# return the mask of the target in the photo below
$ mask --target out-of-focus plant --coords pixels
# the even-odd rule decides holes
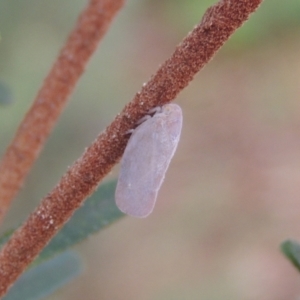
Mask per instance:
[[[115,181],[104,185],[81,206],[84,200],[93,193],[99,182],[119,160],[129,139],[126,134],[149,109],[172,101],[185,86],[192,80],[194,76],[213,56],[216,52],[259,6],[261,0],[221,0],[206,11],[202,20],[181,43],[175,50],[173,54],[141,89],[110,126],[106,129],[65,174],[57,186],[44,198],[39,206],[19,229],[6,233],[0,240],[3,247],[0,253],[0,296],[4,295],[10,286],[19,278],[4,300],[20,299],[20,295],[26,295],[27,299],[40,299],[78,274],[80,270],[80,259],[68,251],[70,247],[84,239],[91,234],[118,220],[123,214],[118,211],[114,203]],[[77,24],[36,98],[35,102],[22,123],[0,166],[0,216],[3,217],[13,197],[17,193],[57,119],[84,69],[89,58],[95,50],[98,42],[103,36],[116,13],[123,6],[123,1],[101,0],[91,0],[85,11],[81,15]],[[284,252],[299,269],[299,246],[292,242],[285,242],[282,248]],[[10,91],[5,85],[0,83],[0,105],[11,100]],[[179,9],[191,9],[184,2],[176,1]],[[189,5],[196,7],[200,3],[192,0]],[[57,232],[57,234],[44,250],[42,249]],[[64,266],[65,274],[58,270],[59,266]],[[164,5],[173,5],[171,0]],[[53,273],[62,275],[52,277]],[[295,1],[294,6],[300,5]],[[19,277],[25,269],[25,273]],[[27,282],[35,282],[35,285]]]

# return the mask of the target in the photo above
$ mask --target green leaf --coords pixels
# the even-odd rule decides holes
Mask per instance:
[[[8,85],[1,81],[0,82],[0,105],[7,105],[11,103],[13,98],[11,89],[10,88]]]
[[[103,185],[89,198],[85,202],[83,206],[78,209],[72,217],[51,241],[46,248],[42,251],[37,260],[37,261],[44,260],[80,242],[85,239],[91,234],[95,233],[109,225],[124,215],[117,207],[114,200],[114,196],[117,180],[110,182]]]
[[[49,295],[59,288],[61,287],[78,275],[82,269],[80,259],[78,255],[71,251],[67,251],[59,255],[54,258],[42,263],[35,267],[31,268],[22,275],[4,297],[3,300],[18,300],[22,299],[31,300],[39,300]]]
[[[87,238],[90,235],[104,228],[125,215],[116,207],[114,199],[114,195],[117,181],[115,180],[108,183],[101,185],[97,191],[89,198],[85,202],[74,214],[71,218],[43,250],[33,264],[37,264],[63,251]],[[6,241],[12,233],[12,230],[5,234],[0,239],[0,246]]]
[[[0,237],[0,247],[6,243],[13,233],[14,231],[14,229],[11,229],[7,231]]]
[[[117,180],[102,185],[91,197],[86,200],[82,207],[79,208],[68,222],[64,226],[41,253],[31,266],[20,278],[6,296],[4,300],[26,299],[27,300],[37,300],[51,293],[55,290],[63,285],[72,278],[79,273],[79,263],[74,261],[74,255],[69,252],[60,254],[63,251],[87,238],[91,234],[96,232],[104,228],[125,215],[116,207],[114,200],[114,196]],[[12,234],[12,229],[0,237],[0,245],[4,244]]]
[[[288,241],[284,241],[281,245],[281,250],[284,254],[292,263],[298,270],[299,272],[300,270],[300,245],[298,242],[290,240],[286,240]]]

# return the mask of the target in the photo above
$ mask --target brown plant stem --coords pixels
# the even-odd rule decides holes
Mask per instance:
[[[37,158],[48,136],[67,102],[69,96],[72,92],[86,65],[89,59],[95,50],[100,40],[106,32],[113,18],[122,6],[125,0],[91,0],[88,5],[79,18],[76,27],[70,35],[66,43],[47,77],[44,82],[32,106],[26,115],[19,127],[15,137],[8,148],[0,164],[0,223],[3,218],[10,205],[11,202],[21,187],[25,178],[34,162]]]
[[[158,71],[141,90],[116,118],[112,124],[102,133],[65,174],[55,188],[44,198],[39,206],[29,217],[25,224],[16,231],[0,253],[0,296],[4,295],[8,288],[33,260],[42,249],[82,203],[84,199],[94,191],[99,182],[119,160],[125,148],[128,138],[127,132],[150,108],[170,102],[192,79],[195,74],[211,59],[214,54],[230,36],[248,17],[259,5],[262,0],[222,0],[214,6],[208,9],[204,16],[202,21],[183,41],[176,49],[172,56],[160,67]]]

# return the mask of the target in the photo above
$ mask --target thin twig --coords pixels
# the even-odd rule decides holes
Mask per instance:
[[[171,58],[164,63],[158,71],[125,108],[121,114],[117,116],[113,123],[103,132],[66,173],[56,187],[44,198],[39,206],[30,216],[23,226],[17,230],[2,250],[0,254],[0,296],[4,294],[8,288],[33,260],[54,235],[82,203],[84,199],[94,191],[99,182],[119,160],[124,150],[128,137],[125,133],[151,108],[171,101],[192,79],[195,74],[211,59],[214,54],[229,37],[248,17],[259,5],[262,0],[222,0],[206,12],[201,23],[192,31],[176,49]]]
[[[12,200],[20,189],[26,176],[40,152],[46,140],[67,102],[68,98],[72,92],[86,65],[89,59],[95,50],[100,40],[106,32],[113,18],[122,6],[125,0],[91,0],[86,8],[82,13],[75,28],[69,37],[58,58],[44,82],[31,108],[20,125],[14,138],[7,150],[0,165],[0,223],[8,209]]]

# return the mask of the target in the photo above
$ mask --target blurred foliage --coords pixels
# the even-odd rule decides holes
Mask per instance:
[[[12,96],[12,92],[9,86],[7,86],[4,82],[0,81],[0,106],[5,105],[11,104],[13,98]]]
[[[258,111],[270,111],[271,103],[282,112],[279,99],[287,106],[294,98],[286,91],[294,85],[298,75],[290,70],[286,60],[292,57],[283,46],[274,54],[269,52],[277,48],[276,39],[283,45],[287,36],[295,34],[297,40],[300,22],[300,0],[265,0],[258,10],[242,28],[238,30],[224,47],[228,53],[250,52],[256,57],[252,61],[246,55],[232,63],[220,56],[216,59],[221,64],[206,69],[198,90],[195,83],[189,87],[187,103],[198,116],[189,115],[189,108],[185,107],[188,131],[193,140],[183,148],[192,148],[189,153],[186,149],[181,159],[186,163],[201,159],[201,171],[191,168],[177,182],[190,182],[186,194],[179,183],[175,193],[186,200],[177,203],[177,209],[150,220],[143,220],[143,226],[119,226],[115,232],[110,232],[110,240],[97,249],[97,256],[90,258],[92,262],[90,268],[97,267],[96,261],[104,248],[107,255],[95,283],[88,277],[88,288],[93,294],[98,284],[101,295],[106,288],[110,288],[108,281],[115,284],[110,293],[116,292],[115,286],[120,287],[121,297],[107,297],[103,299],[121,299],[129,288],[138,300],[152,290],[158,300],[162,280],[167,291],[174,291],[170,299],[179,295],[183,298],[194,290],[193,299],[201,299],[207,288],[205,299],[219,299],[223,297],[232,299],[262,299],[267,297],[256,297],[267,285],[264,280],[270,270],[270,264],[262,263],[271,259],[268,251],[260,253],[260,248],[274,233],[274,223],[268,224],[268,214],[255,201],[255,181],[250,175],[249,186],[240,184],[247,192],[234,203],[240,190],[233,188],[233,196],[222,189],[226,177],[225,185],[236,185],[231,176],[247,178],[247,169],[236,173],[221,168],[218,156],[205,154],[205,149],[214,142],[212,149],[223,149],[229,153],[232,145],[241,141],[248,147],[255,147],[256,142],[249,138],[246,125],[237,123],[231,127],[229,120],[244,118],[241,112],[234,113],[239,104],[229,102],[236,96],[247,104],[257,102],[267,107]],[[15,210],[7,220],[16,223],[33,208],[29,207],[49,190],[68,166],[113,117],[157,67],[169,54],[177,43],[200,21],[205,10],[218,1],[214,0],[133,0],[127,2],[122,12],[118,15],[72,97],[72,103],[64,113],[54,132],[28,180]],[[2,38],[0,45],[0,74],[5,86],[11,87],[15,101],[8,109],[0,109],[0,139],[3,150],[30,104],[86,1],[2,0],[0,4],[0,26]],[[122,216],[113,206],[107,206],[111,219],[106,221],[97,215],[98,204],[93,202],[85,220],[80,218],[72,226],[62,230],[43,253],[47,258],[84,239],[86,235],[102,228]],[[202,100],[215,102],[215,107],[224,107],[214,99],[220,99],[226,103],[231,114],[226,115],[226,108],[215,120],[208,109],[203,107]],[[297,243],[290,241],[283,243],[283,251],[295,265],[299,265],[299,247]],[[192,125],[193,119],[206,120],[205,116],[215,121],[221,120],[220,129],[213,127],[209,121]],[[227,94],[223,92],[236,88],[236,74],[245,81],[237,82],[244,90]],[[240,154],[233,153],[234,159],[224,159],[224,165],[239,169],[234,160]],[[273,55],[279,55],[287,71],[276,63],[278,57],[266,63]],[[273,168],[280,173],[289,170],[284,160],[282,170],[274,163]],[[248,247],[254,234],[258,246]],[[218,167],[215,173],[208,161],[213,161]],[[276,295],[280,284],[270,286]],[[266,55],[263,49],[269,42],[271,46]],[[243,133],[234,140],[236,128]],[[209,129],[193,135],[192,128],[198,130]],[[95,218],[95,228],[86,220]],[[291,110],[297,113],[298,107],[290,104]],[[233,285],[234,296],[227,296]],[[252,115],[250,127],[257,122]],[[263,124],[259,123],[259,132],[263,133]],[[256,256],[257,252],[264,257],[265,261]],[[260,228],[265,228],[266,236],[261,233]],[[268,208],[270,216],[274,216],[272,209]],[[270,134],[264,139],[271,142]],[[251,298],[251,291],[256,291],[255,296]],[[157,272],[156,264],[163,269]],[[221,65],[225,60],[228,68]],[[149,276],[149,280],[145,281],[143,276]],[[286,181],[291,179],[287,172]],[[111,240],[116,247],[112,250]],[[197,141],[199,148],[193,148]],[[277,268],[275,259],[271,262]],[[147,272],[155,274],[152,278]],[[182,288],[182,294],[177,292]]]
[[[22,299],[31,300],[37,300],[42,299],[69,282],[81,272],[81,264],[80,257],[73,252],[68,251],[59,255],[52,259],[42,263],[30,269],[21,276],[3,298],[3,300],[18,300]]]
[[[116,185],[116,180],[111,182],[104,184],[90,197],[84,203],[45,248],[31,266],[16,283],[4,300],[25,299],[29,299],[36,300],[49,294],[78,274],[79,270],[79,262],[78,258],[68,252],[59,254],[85,239],[94,233],[106,227],[124,215],[116,206],[114,200],[114,196]],[[0,245],[3,245],[14,231],[11,230],[0,238]]]
[[[77,210],[71,218],[51,241],[40,254],[36,262],[46,259],[79,243],[91,235],[108,226],[125,215],[117,208],[114,199],[114,195],[117,181],[115,180],[101,185],[95,193],[85,201],[83,205]]]
[[[229,42],[230,48],[245,48],[256,44],[265,39],[273,36],[277,36],[282,34],[286,34],[286,30],[292,27],[295,31],[300,24],[300,1],[296,0],[292,0],[283,2],[280,0],[273,0],[271,1],[263,1],[261,6],[250,18],[250,22],[248,22],[232,36]],[[166,20],[168,20],[169,24],[176,30],[184,34],[189,31],[199,22],[207,8],[218,2],[211,0],[205,0],[201,1],[195,0],[189,0],[185,1],[177,0],[171,0],[157,1],[147,0],[147,4],[156,10],[160,12],[159,15]]]
[[[74,214],[71,218],[55,236],[40,254],[33,264],[36,265],[63,251],[64,251],[85,239],[92,234],[106,227],[120,218],[125,215],[117,208],[114,199],[114,195],[117,181],[115,180],[100,186],[96,192],[84,202],[84,203]],[[13,233],[13,230],[10,230],[0,237],[0,246],[2,246],[9,238]]]
[[[299,272],[300,270],[300,245],[298,242],[290,240],[286,240],[288,241],[284,241],[281,245],[281,250],[285,255],[298,270]]]

